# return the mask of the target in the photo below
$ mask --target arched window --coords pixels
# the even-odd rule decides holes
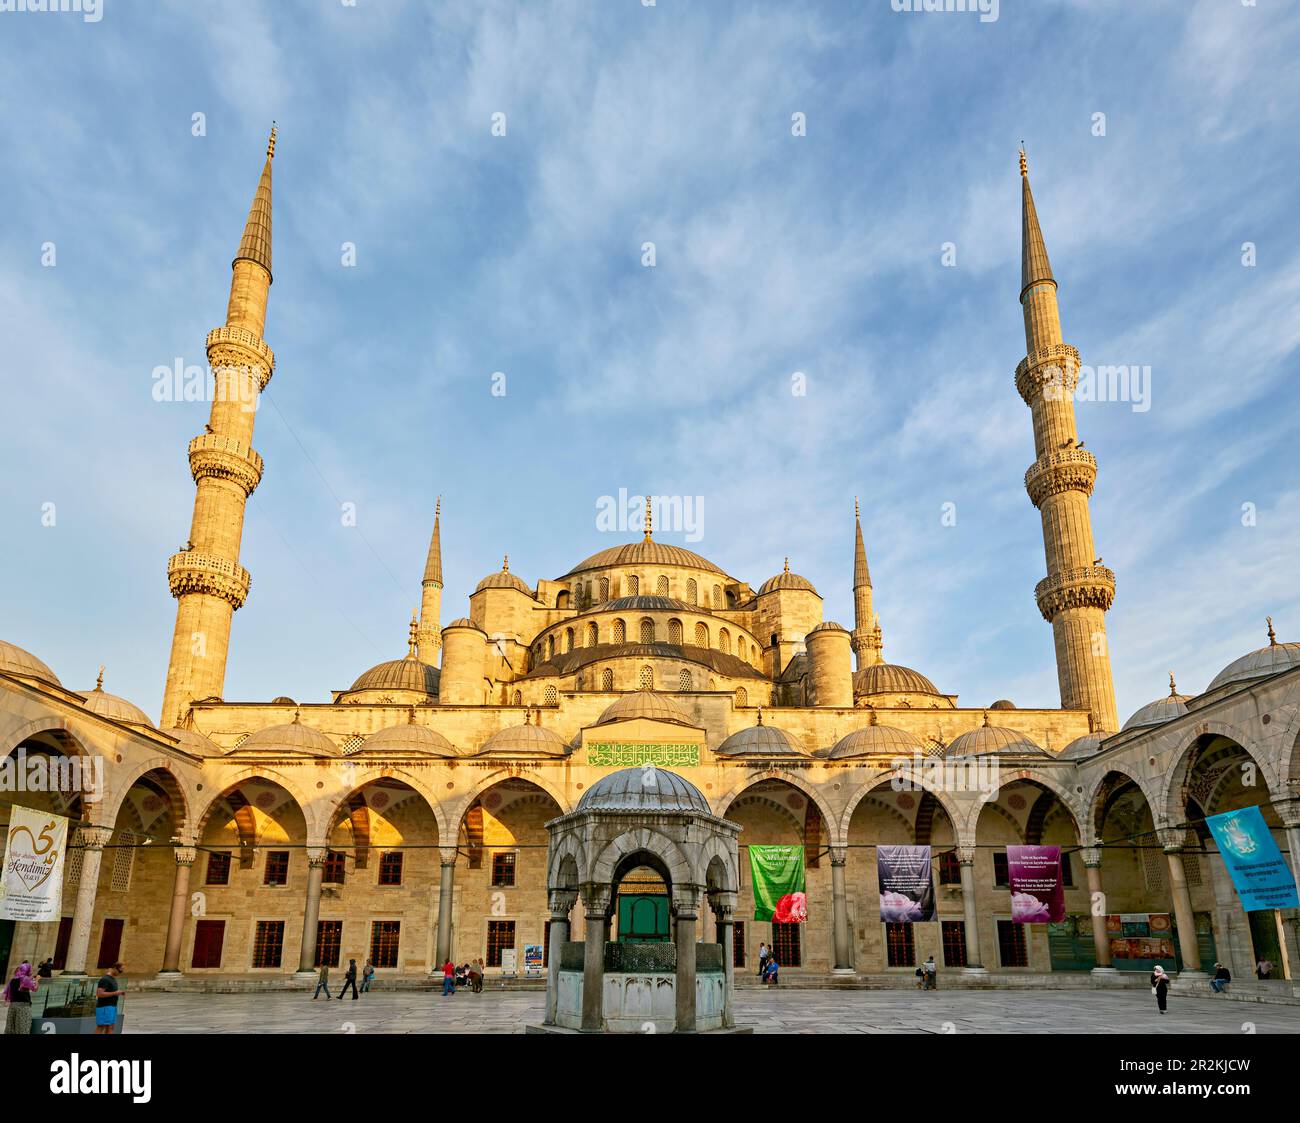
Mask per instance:
[[[553,658],[555,653],[555,639],[553,635],[547,637],[547,656],[548,660]]]
[[[622,644],[626,642],[626,625],[623,620],[619,619],[614,621],[613,630],[613,642],[616,644]]]
[[[743,660],[746,659],[746,644],[743,637],[737,637],[737,656]]]
[[[742,686],[735,691],[735,707],[746,707],[748,703],[747,691]]]
[[[705,647],[709,646],[708,626],[702,622],[696,624],[695,631],[695,642],[696,646]]]
[[[692,578],[687,581],[687,595],[686,597],[687,603],[694,605],[698,604],[698,585],[696,579]]]
[[[609,600],[610,584],[608,577],[601,577],[598,582],[599,598],[600,603],[604,603]]]
[[[646,618],[641,620],[639,629],[640,635],[640,642],[643,644],[651,644],[655,642],[655,632],[653,620]]]
[[[568,628],[565,633],[564,646],[565,653],[573,651],[575,636],[574,631],[572,628]]]
[[[571,599],[570,592],[566,590],[562,590],[557,594],[556,607],[559,609],[568,609],[571,604]],[[576,595],[580,595],[580,586],[575,586]]]
[[[643,689],[653,689],[653,669],[649,666],[644,666],[640,668],[639,677],[639,686]]]
[[[522,696],[520,691],[516,690],[513,694],[512,701],[512,705],[518,706],[522,704]]]
[[[683,668],[679,673],[678,680],[678,690],[681,692],[689,692],[692,688],[692,683],[690,671]]]
[[[730,654],[731,650],[731,644],[729,631],[724,628],[719,631],[718,642],[719,650],[724,653]]]
[[[680,620],[674,619],[669,621],[668,628],[668,643],[677,646],[681,646],[683,642],[683,628]]]
[[[722,595],[722,586],[714,584],[712,594],[712,604],[714,608],[718,608],[722,607],[723,600]]]
[[[602,690],[606,692],[611,692],[614,688],[614,676],[612,668],[605,668],[602,672]]]
[[[639,576],[633,575],[627,578],[628,583],[627,592],[629,596],[634,596],[639,594]]]
[[[669,596],[669,580],[667,576],[662,575],[657,578],[656,590],[657,595],[665,597]]]
[[[591,622],[587,628],[587,636],[586,645],[589,647],[597,646],[599,642],[599,635],[597,623]]]
[[[553,685],[548,685],[545,689],[544,697],[546,706],[556,706],[558,703],[558,693],[557,688]]]

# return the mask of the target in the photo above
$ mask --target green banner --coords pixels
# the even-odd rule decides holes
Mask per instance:
[[[765,846],[749,845],[749,852],[755,904],[754,920],[781,923],[799,923],[806,920],[807,904],[805,887],[804,848],[800,846]]]

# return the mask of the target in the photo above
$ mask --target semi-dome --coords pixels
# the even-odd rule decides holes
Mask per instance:
[[[817,591],[810,581],[798,574],[791,572],[789,568],[789,559],[786,558],[783,572],[770,578],[761,585],[758,592],[759,596],[780,590],[810,592],[817,596]]]
[[[779,727],[763,724],[762,713],[760,709],[758,724],[739,730],[725,739],[715,751],[720,755],[793,755],[806,756],[809,752],[797,736]]]
[[[30,652],[14,644],[0,640],[0,671],[20,677],[30,677],[60,686],[60,681],[49,666]]]
[[[432,697],[438,695],[440,671],[436,668],[409,655],[405,658],[383,662],[367,670],[354,681],[348,691],[375,690],[396,690],[417,692]]]
[[[1232,683],[1245,682],[1277,674],[1300,666],[1300,643],[1278,643],[1273,629],[1271,617],[1268,621],[1269,644],[1235,660],[1222,670],[1210,683],[1207,692]]]
[[[365,739],[360,745],[344,754],[350,756],[360,753],[412,753],[442,757],[455,757],[459,755],[456,749],[442,734],[423,725],[409,721],[384,728]]]
[[[503,560],[502,569],[485,577],[477,584],[475,592],[487,589],[514,589],[532,597],[532,589],[521,579],[509,571],[508,554]]]
[[[637,595],[622,597],[599,605],[595,608],[600,612],[639,611],[666,611],[700,613],[710,611],[703,606],[690,604],[675,598],[651,595]]]
[[[1186,714],[1188,711],[1186,703],[1190,698],[1177,692],[1172,672],[1170,678],[1170,693],[1166,696],[1144,705],[1125,722],[1121,729],[1126,730],[1160,725]]]
[[[892,726],[872,724],[864,728],[853,731],[840,739],[827,754],[828,759],[844,759],[869,756],[908,756],[925,755],[925,744],[912,733]]]
[[[1107,734],[1100,732],[1092,732],[1072,740],[1061,752],[1059,758],[1069,760],[1078,760],[1087,758],[1099,751],[1101,742]]]
[[[708,801],[694,785],[675,773],[661,768],[651,771],[637,766],[620,770],[601,778],[581,796],[577,811],[681,811],[712,814]]]
[[[643,540],[601,550],[574,566],[565,576],[569,576],[589,570],[639,565],[670,566],[692,568],[725,575],[723,570],[703,557],[687,549],[647,538]]]
[[[489,737],[476,755],[533,756],[565,756],[570,750],[570,746],[556,733],[539,725],[525,724],[500,730]]]
[[[170,728],[161,731],[166,735],[175,739],[183,750],[202,757],[208,757],[222,755],[222,750],[204,734],[192,729]]]
[[[639,690],[623,695],[607,707],[595,724],[599,726],[613,722],[642,718],[691,725],[690,717],[666,696],[650,690]]]
[[[1042,755],[1046,752],[1024,733],[1003,727],[990,725],[986,713],[983,725],[958,736],[948,745],[946,753],[947,757],[958,757],[994,754],[1033,754]]]
[[[303,725],[296,715],[293,722],[271,726],[253,733],[236,748],[238,752],[257,751],[267,751],[318,756],[335,756],[338,752],[337,746],[324,734],[311,726]]]
[[[877,663],[860,669],[853,674],[853,693],[857,696],[891,693],[918,694],[941,696],[941,693],[927,677],[912,669],[901,665],[885,663]]]
[[[116,695],[106,692],[102,689],[103,669],[101,667],[95,688],[85,693],[85,708],[109,720],[147,726],[152,728],[154,724],[144,711],[129,701]]]

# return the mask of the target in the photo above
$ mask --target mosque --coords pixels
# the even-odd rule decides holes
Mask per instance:
[[[553,576],[526,580],[505,561],[469,594],[467,612],[442,623],[441,510],[435,516],[406,653],[365,670],[326,700],[228,700],[223,694],[234,617],[251,590],[240,552],[245,503],[263,477],[250,407],[272,377],[276,359],[264,336],[272,269],[273,133],[233,268],[226,320],[206,337],[216,390],[209,424],[187,446],[196,492],[188,542],[166,565],[178,613],[158,720],[103,687],[71,688],[32,651],[0,641],[0,756],[93,762],[103,782],[80,790],[0,792],[0,820],[18,803],[72,818],[60,924],[0,921],[0,964],[47,957],[74,975],[124,959],[129,976],[191,987],[298,986],[317,966],[371,958],[381,985],[423,985],[445,960],[485,960],[488,974],[521,974],[549,960],[552,925],[578,940],[589,923],[606,924],[617,940],[668,940],[670,913],[700,934],[726,926],[734,971],[751,974],[760,941],[774,947],[787,975],[908,976],[929,955],[953,975],[1103,977],[1166,963],[1194,978],[1217,958],[1243,978],[1262,955],[1293,980],[1300,971],[1300,923],[1294,910],[1243,912],[1204,818],[1256,805],[1300,874],[1300,644],[1278,642],[1270,622],[1265,645],[1250,653],[1224,652],[1224,669],[1198,693],[1170,692],[1119,721],[1105,629],[1116,577],[1099,559],[1088,512],[1099,465],[1078,438],[1072,392],[1081,360],[1061,334],[1056,283],[1021,154],[1022,308],[1027,346],[1013,381],[1030,414],[1035,452],[1024,483],[1042,522],[1046,569],[1034,597],[1052,633],[1061,705],[1031,709],[1001,698],[966,702],[919,671],[887,661],[859,514],[854,528],[852,629],[825,618],[815,583],[786,567],[755,585],[695,552],[657,540],[650,508],[641,531]],[[574,812],[603,778],[646,765],[668,771],[682,805],[739,827],[739,888],[722,904],[648,866],[627,870],[613,898],[548,892],[547,823]],[[1067,918],[1052,925],[1012,924],[1005,847],[1024,843],[1062,846]],[[903,843],[933,847],[936,921],[886,923],[879,914],[875,847]],[[757,921],[744,848],[769,843],[803,848],[809,911],[804,923]],[[934,761],[993,777],[985,791],[915,783]]]

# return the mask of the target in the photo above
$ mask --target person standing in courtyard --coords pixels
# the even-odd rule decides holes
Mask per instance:
[[[319,997],[322,990],[325,992],[325,996],[327,1000],[331,997],[329,985],[329,968],[326,964],[322,963],[319,968],[318,979],[313,997],[313,1002]]]
[[[1256,974],[1258,979],[1262,981],[1271,978],[1273,967],[1272,962],[1262,955],[1256,965]]]
[[[25,961],[20,964],[6,986],[4,992],[4,1000],[8,1008],[4,1034],[26,1035],[30,1034],[32,1020],[31,1007],[31,995],[39,988],[39,978],[33,974],[29,962]]]
[[[352,989],[352,999],[357,1001],[358,997],[356,978],[357,980],[357,968],[355,959],[350,959],[343,986],[338,997],[339,1001],[343,999],[349,987]]]
[[[928,957],[923,965],[923,989],[928,991],[937,990],[937,967],[933,955]]]
[[[124,966],[120,961],[110,966],[106,974],[99,979],[96,992],[96,1035],[112,1035],[117,1019],[119,994],[120,988],[116,979],[124,971]]]
[[[1160,1014],[1166,1014],[1167,996],[1170,980],[1161,965],[1157,964],[1154,969],[1151,978],[1152,993],[1156,996]]]
[[[444,979],[442,996],[455,995],[455,967],[449,957],[443,966],[443,973]]]
[[[363,967],[361,979],[361,985],[360,990],[364,993],[370,991],[375,971],[370,958],[367,958]]]
[[[1216,962],[1214,975],[1211,981],[1211,987],[1215,993],[1223,993],[1227,984],[1231,982],[1231,976],[1229,971],[1223,964]]]
[[[760,942],[758,951],[759,967],[758,974],[761,979],[765,979],[767,962],[770,957],[770,952],[765,942]]]

